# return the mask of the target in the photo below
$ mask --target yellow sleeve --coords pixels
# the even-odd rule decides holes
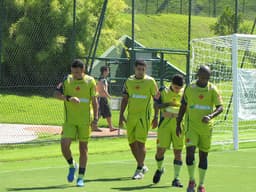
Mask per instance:
[[[213,92],[213,103],[215,106],[222,105],[223,105],[223,102],[222,97],[219,91],[216,87],[214,87]]]
[[[153,79],[152,78],[153,84],[152,82],[151,93],[152,96],[156,96],[158,92],[158,87],[156,81]]]

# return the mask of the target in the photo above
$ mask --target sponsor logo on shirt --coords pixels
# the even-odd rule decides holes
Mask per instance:
[[[191,104],[190,109],[194,109],[205,110],[211,110],[211,107],[206,105],[201,105],[195,104],[197,105],[192,105]]]
[[[89,103],[89,99],[85,98],[80,98],[80,102],[85,103]]]
[[[186,138],[186,142],[187,144],[191,144],[190,138]]]
[[[144,95],[134,94],[133,93],[132,98],[141,99],[146,99],[148,97]]]

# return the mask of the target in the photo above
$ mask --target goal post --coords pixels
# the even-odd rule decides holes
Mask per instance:
[[[212,71],[212,75],[210,81],[216,84],[223,97],[224,107],[224,112],[216,118],[213,133],[213,143],[217,144],[230,145],[232,144],[235,150],[239,150],[239,143],[246,142],[256,141],[256,85],[256,35],[234,34],[233,35],[196,39],[192,40],[191,44],[192,48],[192,52],[191,69],[190,73],[192,82],[196,77],[196,71],[200,65],[208,65]]]

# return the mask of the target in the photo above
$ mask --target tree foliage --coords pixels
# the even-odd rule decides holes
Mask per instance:
[[[73,0],[4,0],[4,10],[5,16],[2,20],[3,26],[3,59],[5,79],[12,80],[20,83],[24,80],[26,84],[47,84],[52,80],[58,79],[64,73],[69,70],[70,63],[73,57],[84,57],[89,49],[104,0],[77,0],[76,17],[76,25],[73,29]],[[118,17],[118,13],[122,12],[126,5],[122,0],[110,0],[106,17],[106,23],[105,23],[100,43],[103,42],[100,48],[105,49],[108,45],[104,42],[113,42],[115,38],[115,31],[112,30],[113,25],[119,25],[121,22]]]
[[[235,17],[236,17],[235,13],[230,7],[226,7],[222,14],[218,17],[217,22],[211,26],[210,27],[213,32],[214,30],[214,34],[219,35],[226,35],[233,34],[235,31],[234,27],[235,25]],[[245,23],[244,25],[244,20],[242,14],[239,14],[238,17],[238,33],[247,33],[249,32],[249,28]]]

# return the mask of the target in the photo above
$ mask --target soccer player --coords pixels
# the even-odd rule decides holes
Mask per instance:
[[[186,163],[188,168],[189,178],[189,183],[187,188],[187,192],[194,192],[196,184],[194,175],[195,165],[195,151],[197,146],[199,149],[199,184],[197,190],[199,192],[206,192],[204,185],[205,174],[208,166],[207,156],[210,149],[213,121],[212,119],[218,115],[223,111],[221,95],[217,89],[213,84],[209,82],[211,71],[208,66],[202,65],[199,69],[197,74],[198,78],[195,82],[186,87],[182,100],[177,119],[177,124],[176,131],[177,135],[181,135],[182,131],[181,127],[181,123],[184,115],[186,112],[185,125],[187,130],[185,134],[186,148]]]
[[[156,111],[155,114],[158,114],[160,108],[160,120],[158,129],[157,142],[157,151],[155,157],[157,164],[157,169],[154,175],[153,179],[153,183],[158,183],[164,171],[163,164],[165,151],[170,148],[171,142],[173,147],[174,159],[173,163],[174,165],[174,178],[172,182],[172,187],[183,187],[179,179],[179,175],[182,164],[182,159],[181,155],[182,149],[184,145],[184,134],[180,138],[176,134],[176,118],[178,114],[179,108],[181,104],[182,90],[184,84],[184,80],[183,76],[177,74],[173,76],[170,87],[160,87],[160,96],[157,100],[156,98],[155,101],[154,107]],[[154,116],[154,121],[157,121],[158,115]]]
[[[91,127],[97,127],[98,117],[98,106],[96,96],[96,83],[93,77],[89,76],[85,74],[85,65],[81,60],[75,59],[71,66],[71,72],[58,86],[54,94],[56,98],[64,101],[65,117],[65,121],[63,125],[61,144],[62,153],[64,157],[67,161],[69,165],[69,172],[67,178],[69,182],[73,182],[77,166],[72,156],[70,148],[72,141],[78,138],[79,142],[79,149],[80,153],[79,164],[79,170],[77,182],[77,186],[81,187],[84,186],[84,181],[83,179],[85,172],[87,162],[88,140],[90,136]],[[93,108],[93,115],[91,112],[91,104]]]
[[[144,163],[146,152],[145,144],[150,126],[150,113],[152,97],[156,96],[158,92],[157,84],[154,79],[146,74],[146,63],[140,59],[135,62],[135,74],[130,76],[126,81],[124,87],[123,93],[123,97],[121,103],[120,115],[119,120],[119,126],[123,128],[123,123],[126,122],[128,139],[131,151],[137,163],[137,167],[132,179],[143,179],[144,175],[148,170]],[[124,116],[124,113],[127,106],[128,106],[128,111],[127,122]]]
[[[101,75],[97,84],[98,97],[99,109],[99,117],[101,116],[106,119],[109,127],[109,131],[114,131],[118,130],[114,128],[112,123],[110,106],[108,100],[109,99],[111,99],[111,96],[108,91],[108,83],[107,78],[109,74],[109,67],[107,66],[102,66],[100,69]],[[101,131],[101,130],[97,128],[95,131]]]

